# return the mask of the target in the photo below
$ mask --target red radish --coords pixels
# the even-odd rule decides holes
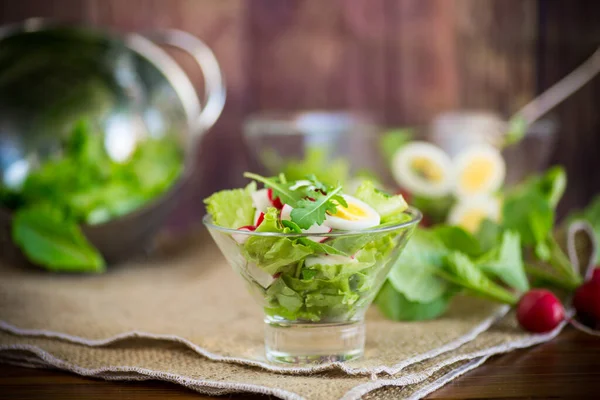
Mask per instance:
[[[600,274],[596,272],[599,270],[595,269],[592,280],[587,281],[576,290],[573,300],[573,304],[579,316],[591,319],[596,323],[600,323],[600,279],[597,278]]]
[[[249,237],[249,235],[241,234],[231,234],[232,238],[238,243],[243,244]],[[244,226],[237,229],[237,230],[241,231],[254,232],[256,228],[253,226],[247,225],[249,226]]]
[[[427,228],[431,226],[432,224],[429,218],[425,215],[424,214],[420,223],[420,226]]]
[[[258,210],[255,214],[255,218],[254,223],[255,228],[259,226],[264,220],[265,214],[262,212],[258,212]]]
[[[592,273],[591,278],[590,280],[600,282],[600,267],[595,267],[595,268]]]
[[[278,197],[273,197],[273,193],[272,189],[269,188],[267,192],[268,196],[268,198],[273,206],[277,208],[278,209],[282,209],[283,207],[283,205],[281,201]]]
[[[303,232],[308,233],[328,233],[332,231],[332,229],[331,228],[324,225],[320,225],[314,224],[309,228],[303,231]],[[311,240],[318,243],[321,243],[328,239],[327,237],[317,236],[312,236],[307,238]]]
[[[564,318],[564,309],[559,299],[551,292],[545,289],[533,289],[524,294],[519,301],[517,308],[517,319],[522,328],[530,332],[539,333],[544,333],[549,332],[556,328]]]
[[[251,193],[253,205],[258,212],[266,212],[267,208],[273,206],[269,196],[269,189],[261,189]]]
[[[281,220],[291,220],[291,212],[293,209],[290,205],[286,204],[284,205],[283,205],[281,210],[280,217]]]

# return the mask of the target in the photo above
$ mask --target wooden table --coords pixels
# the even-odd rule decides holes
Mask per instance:
[[[600,338],[589,336],[572,329],[568,329],[551,342],[532,348],[513,352],[509,354],[493,358],[477,369],[459,378],[431,395],[430,399],[483,398],[505,399],[526,398],[555,398],[570,399],[581,398],[600,399]],[[173,384],[158,382],[131,383],[127,382],[109,382],[80,377],[67,373],[51,370],[29,369],[0,365],[0,399],[86,399],[90,400],[123,399],[180,399],[201,400],[214,399],[177,386]],[[237,400],[264,399],[269,396],[249,395],[233,395],[222,397]]]

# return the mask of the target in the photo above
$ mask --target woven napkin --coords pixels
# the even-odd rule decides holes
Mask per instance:
[[[290,399],[345,398],[420,398],[454,378],[484,362],[489,356],[549,340],[557,334],[563,326],[546,335],[529,335],[518,329],[512,312],[498,320],[505,310],[486,303],[458,298],[444,318],[427,322],[398,323],[385,320],[373,308],[368,315],[368,339],[365,359],[353,363],[295,368],[272,366],[263,359],[260,310],[247,296],[240,279],[234,276],[211,245],[202,238],[164,252],[165,258],[131,264],[96,277],[59,276],[4,266],[0,270],[0,318],[4,332],[0,332],[0,361],[34,367],[55,367],[98,378],[126,380],[160,379],[177,383],[206,394],[249,392],[271,394]],[[484,331],[493,321],[497,321],[489,330]]]

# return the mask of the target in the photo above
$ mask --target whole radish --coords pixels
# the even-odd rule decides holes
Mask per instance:
[[[580,286],[576,291],[573,300],[573,304],[579,316],[589,319],[596,324],[600,323],[600,269],[596,268],[593,273],[592,278]]]
[[[544,333],[554,330],[564,319],[564,309],[559,299],[551,292],[545,289],[534,289],[525,293],[521,298],[517,306],[517,318],[519,323],[525,330],[535,333]]]

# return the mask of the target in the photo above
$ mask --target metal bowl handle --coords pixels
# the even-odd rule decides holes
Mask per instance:
[[[150,33],[145,35],[154,42],[161,45],[166,45],[174,47],[184,51],[190,55],[196,61],[202,72],[204,77],[205,85],[204,105],[198,116],[192,121],[192,131],[194,136],[200,135],[213,126],[223,110],[226,96],[224,79],[216,58],[208,46],[194,35],[180,30],[170,29]]]

